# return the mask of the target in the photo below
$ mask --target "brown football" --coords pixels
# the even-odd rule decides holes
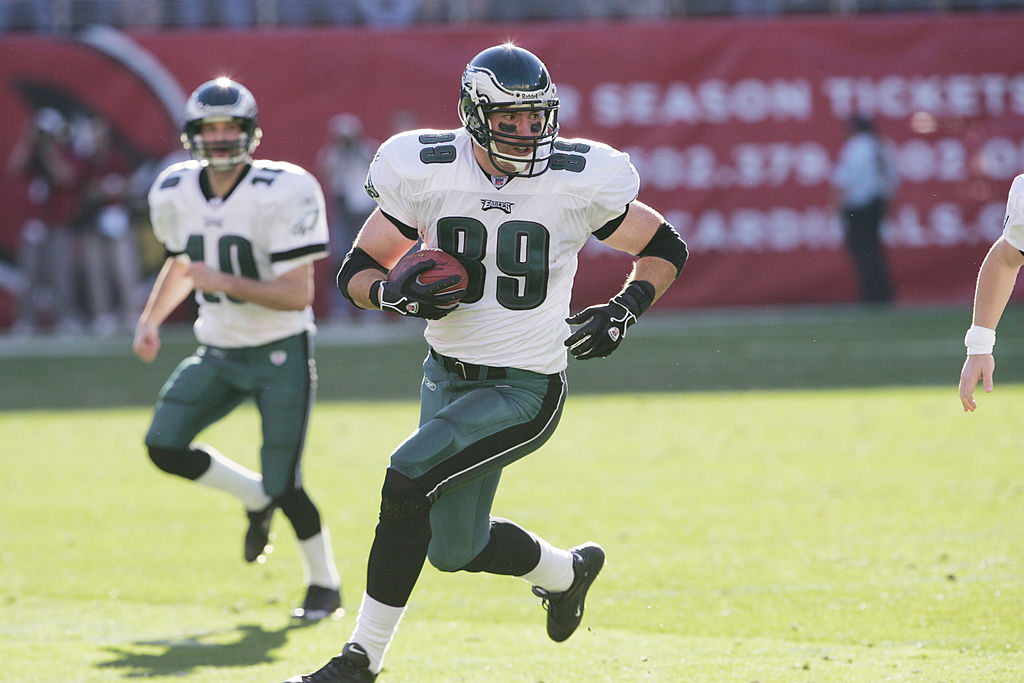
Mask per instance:
[[[466,288],[468,283],[468,277],[466,269],[456,257],[442,250],[434,248],[426,248],[409,254],[400,259],[389,273],[388,279],[392,281],[404,275],[409,268],[426,260],[434,260],[434,266],[418,275],[417,280],[422,284],[428,284],[440,281],[453,276],[459,276],[459,282],[437,293],[440,294]]]

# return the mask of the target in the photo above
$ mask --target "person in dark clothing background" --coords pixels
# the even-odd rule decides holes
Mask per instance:
[[[881,224],[887,214],[892,197],[898,184],[898,175],[887,145],[878,135],[871,119],[859,115],[853,117],[849,124],[850,136],[840,150],[832,181],[840,214],[845,230],[845,243],[857,275],[861,301],[869,303],[887,303],[893,299],[888,263],[881,238]]]

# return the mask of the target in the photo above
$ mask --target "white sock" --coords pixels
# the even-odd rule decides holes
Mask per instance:
[[[340,577],[333,558],[333,553],[329,533],[326,527],[322,527],[321,532],[309,538],[299,542],[300,553],[306,585],[315,585],[327,588],[336,589],[340,587]]]
[[[209,469],[196,479],[198,483],[227,492],[240,499],[247,510],[252,511],[262,510],[271,502],[271,498],[263,491],[262,476],[227,458],[211,446],[195,444],[211,457]]]
[[[540,560],[534,569],[521,577],[532,584],[552,593],[564,592],[571,586],[574,579],[573,562],[573,556],[569,551],[557,548],[531,532],[533,536],[540,545]]]
[[[370,660],[370,670],[374,673],[380,673],[385,653],[397,629],[406,607],[393,607],[377,601],[364,592],[358,614],[355,627],[349,641],[357,643],[365,650]]]

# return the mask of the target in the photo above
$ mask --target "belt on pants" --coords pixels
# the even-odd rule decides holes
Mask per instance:
[[[440,354],[431,347],[430,352],[431,357],[447,371],[458,375],[464,380],[483,380],[504,379],[507,375],[506,368],[478,365],[466,362]]]

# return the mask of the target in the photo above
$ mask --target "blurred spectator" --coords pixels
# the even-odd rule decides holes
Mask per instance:
[[[416,114],[410,110],[402,109],[394,112],[391,118],[391,134],[395,134],[420,128],[419,120]]]
[[[68,19],[72,26],[79,27],[94,25],[116,25],[120,20],[120,0],[91,0],[87,2],[68,2],[66,8]]]
[[[668,15],[669,11],[666,0],[581,0],[581,11],[584,18],[591,19],[609,20],[630,19],[652,19]]]
[[[43,33],[54,32],[55,26],[53,11],[50,0],[0,0],[0,31],[4,32],[13,31],[29,31]]]
[[[132,329],[139,312],[135,300],[140,278],[140,258],[138,242],[130,220],[129,193],[132,168],[128,160],[115,148],[109,123],[99,116],[85,119],[80,152],[85,160],[81,199],[75,223],[79,236],[88,309],[91,316],[90,327],[94,333],[104,335]]]
[[[219,0],[213,3],[206,0],[165,0],[162,15],[166,26],[194,29],[215,26],[238,28],[253,26],[255,19],[254,0]]]
[[[513,3],[506,0],[490,0],[484,19],[488,21],[532,21],[555,20],[572,20],[581,17],[581,0],[563,0],[556,2],[549,0],[519,0]]]
[[[320,24],[355,24],[358,20],[358,16],[354,7],[354,0],[275,0],[270,0],[270,4],[275,4],[276,24],[287,26],[296,26]]]
[[[403,27],[415,24],[419,18],[421,0],[354,0],[362,21],[364,25],[384,28]]]
[[[135,0],[122,4],[119,26],[129,29],[138,28],[154,29],[160,26],[163,19],[163,6],[161,0]]]
[[[779,14],[784,10],[782,0],[733,0],[733,14],[740,16],[774,15]]]
[[[846,246],[857,274],[862,302],[885,303],[893,300],[887,260],[881,240],[881,224],[888,212],[889,204],[899,181],[892,155],[887,144],[877,135],[873,121],[866,116],[853,116],[849,123],[849,137],[841,149],[832,180],[836,201],[845,229]]]
[[[73,304],[72,252],[73,242],[69,224],[77,203],[81,172],[71,146],[69,126],[64,116],[55,109],[47,107],[38,110],[15,144],[9,160],[9,171],[24,182],[31,211],[23,227],[18,252],[18,266],[24,278],[24,286],[18,298],[16,316],[12,332],[31,335],[52,318],[57,332],[76,332],[79,327]]]
[[[462,24],[481,21],[485,15],[487,0],[420,0],[420,21],[424,23],[441,23]]]
[[[359,118],[349,113],[339,113],[328,121],[328,140],[318,151],[317,166],[327,194],[331,249],[335,267],[340,265],[341,261],[348,252],[361,226],[376,205],[364,189],[368,168],[376,150],[376,142],[364,138],[364,128]],[[336,288],[331,289],[338,295],[332,298],[331,307],[332,315],[349,315],[359,312],[347,303]]]

